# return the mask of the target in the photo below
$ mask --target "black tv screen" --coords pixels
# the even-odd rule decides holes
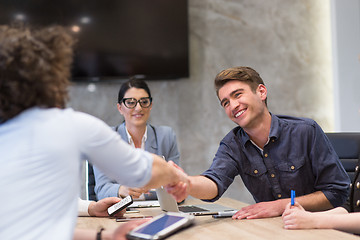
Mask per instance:
[[[119,79],[123,79],[136,75],[145,79],[170,79],[185,78],[189,76],[188,46],[188,5],[187,0],[26,0],[1,0],[0,9],[0,24],[9,24],[17,21],[21,21],[30,26],[36,27],[57,24],[69,27],[78,36],[78,42],[75,48],[75,55],[72,73],[72,81],[99,81]]]

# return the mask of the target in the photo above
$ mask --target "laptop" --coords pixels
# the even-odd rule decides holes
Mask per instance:
[[[178,205],[175,199],[163,188],[157,188],[156,191],[158,199],[160,206],[163,211],[172,212],[181,212],[186,213],[197,216],[204,215],[210,215],[217,214],[220,212],[232,211],[236,211],[236,209],[235,209],[217,204],[206,204],[190,205],[178,206]]]

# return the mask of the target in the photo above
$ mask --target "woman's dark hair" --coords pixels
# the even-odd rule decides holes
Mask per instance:
[[[54,26],[38,29],[32,29],[22,26],[12,26],[2,25],[0,28],[0,121],[4,122],[16,116],[23,111],[29,108],[36,106],[46,108],[59,107],[64,109],[68,96],[68,89],[73,52],[72,48],[75,41],[68,31],[64,28],[59,26]]]
[[[151,95],[150,90],[147,84],[144,80],[135,78],[129,78],[131,79],[127,81],[121,85],[118,95],[118,103],[120,104],[124,96],[128,89],[133,88],[144,89],[148,94],[151,99]]]

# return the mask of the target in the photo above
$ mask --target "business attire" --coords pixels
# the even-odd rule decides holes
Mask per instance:
[[[350,195],[347,201],[343,206],[348,212],[360,212],[360,158],[355,169],[355,176],[353,181],[351,185]]]
[[[153,153],[164,157],[167,161],[171,160],[177,164],[179,164],[180,154],[178,150],[175,132],[170,127],[166,126],[153,126],[147,123],[147,128],[146,133],[147,137],[145,143],[145,150],[151,153]],[[118,195],[120,184],[108,177],[100,170],[96,167],[94,167],[95,183],[95,192],[97,196],[97,199],[102,199],[108,197],[119,197]],[[126,128],[125,123],[120,124],[120,125],[113,128],[127,143],[129,140]]]
[[[268,142],[262,150],[252,142],[246,132],[240,127],[235,128],[227,134],[221,142],[211,166],[203,175],[213,180],[218,185],[218,195],[212,201],[219,199],[233,181],[236,175],[240,175],[244,183],[256,202],[269,201],[290,197],[291,190],[295,190],[298,196],[309,194],[316,191],[322,191],[333,206],[340,206],[347,200],[350,180],[327,137],[315,121],[310,119],[271,115],[272,119]]]
[[[0,160],[1,170],[0,179],[1,199],[0,210],[1,214],[0,223],[0,239],[72,239],[78,212],[78,201],[82,160],[86,158],[89,162],[100,167],[102,171],[117,181],[130,186],[137,187],[143,186],[150,180],[153,160],[152,156],[143,150],[133,149],[102,121],[85,113],[76,112],[71,109],[63,109],[53,108],[47,109],[35,107],[24,111],[15,117],[0,125]]]

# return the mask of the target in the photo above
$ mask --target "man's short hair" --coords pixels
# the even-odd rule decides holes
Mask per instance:
[[[218,96],[220,88],[222,88],[226,83],[230,81],[235,81],[233,80],[244,82],[248,84],[253,92],[256,92],[257,87],[261,84],[265,85],[263,81],[258,72],[257,72],[253,69],[249,67],[244,66],[240,66],[238,67],[234,67],[223,70],[219,73],[216,75],[215,80],[214,82],[217,96]],[[266,99],[265,102],[266,104]]]

